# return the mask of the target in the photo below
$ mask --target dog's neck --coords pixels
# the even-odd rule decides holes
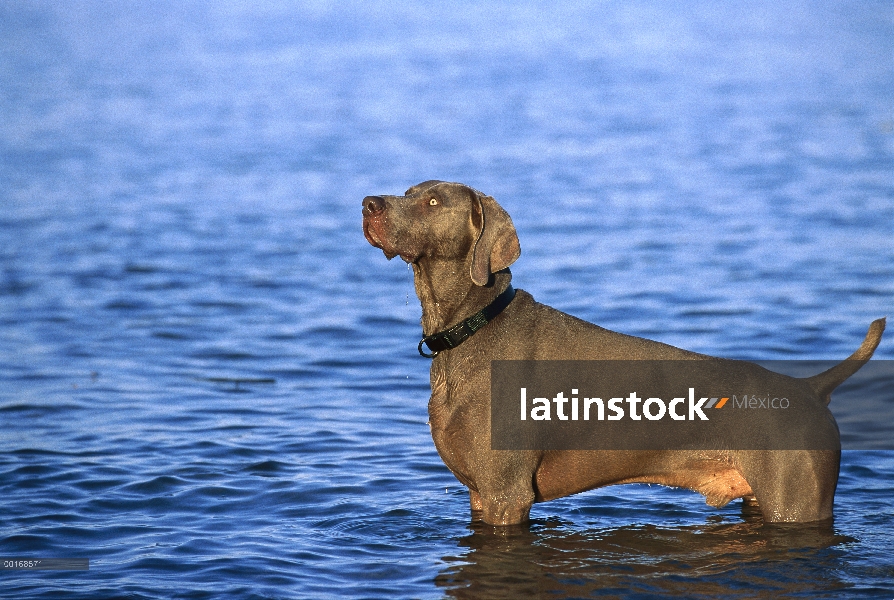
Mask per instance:
[[[425,257],[413,263],[415,289],[422,305],[422,326],[425,336],[446,329],[462,321],[491,303],[511,283],[511,272],[507,269],[493,275],[488,286],[477,286],[470,278],[470,264],[465,264],[459,272],[456,260],[441,260]]]

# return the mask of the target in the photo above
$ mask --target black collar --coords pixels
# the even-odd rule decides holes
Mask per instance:
[[[419,353],[424,357],[433,358],[442,351],[456,347],[497,316],[509,305],[515,295],[515,289],[510,285],[487,306],[475,314],[449,329],[422,338],[418,346]],[[424,343],[433,352],[430,354],[422,351]]]

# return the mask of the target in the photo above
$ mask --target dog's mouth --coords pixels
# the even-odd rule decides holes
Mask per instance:
[[[399,254],[399,253],[388,246],[367,218],[363,218],[363,230],[366,240],[374,247],[381,249],[388,260],[392,259]],[[402,256],[402,258],[407,259]]]

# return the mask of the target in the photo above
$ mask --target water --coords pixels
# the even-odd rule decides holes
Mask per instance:
[[[428,362],[416,356],[420,312],[408,270],[367,245],[360,230],[360,200],[370,193],[397,193],[426,178],[464,181],[496,197],[514,218],[523,245],[514,283],[548,304],[610,328],[717,355],[753,359],[840,359],[856,349],[871,319],[891,314],[894,295],[894,11],[886,2],[777,3],[754,0],[733,6],[694,2],[553,5],[497,1],[480,4],[373,3],[21,2],[0,7],[0,496],[0,555],[90,559],[90,571],[1,571],[0,595],[9,598],[576,597],[588,595],[890,597],[894,594],[894,458],[891,451],[844,452],[834,529],[762,527],[733,505],[717,511],[691,491],[623,485],[535,506],[530,530],[499,533],[469,522],[467,495],[435,454],[427,428]],[[876,358],[894,359],[889,331]]]

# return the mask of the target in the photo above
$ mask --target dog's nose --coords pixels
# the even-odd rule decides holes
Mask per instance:
[[[364,214],[372,215],[380,212],[385,209],[385,200],[379,196],[366,196],[363,201],[363,210]]]

